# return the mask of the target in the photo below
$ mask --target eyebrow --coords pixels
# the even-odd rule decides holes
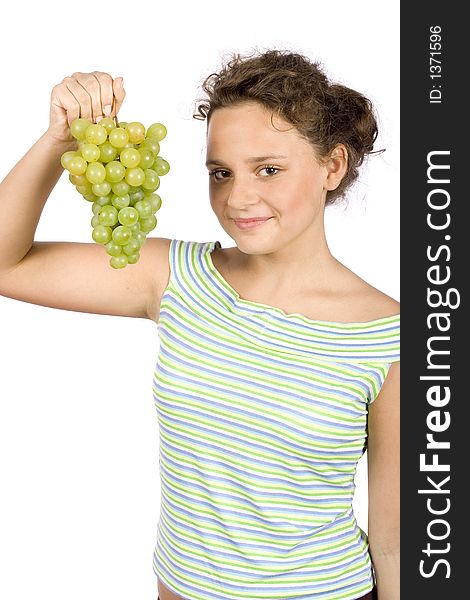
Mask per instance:
[[[259,156],[247,158],[245,162],[250,163],[264,162],[264,161],[276,159],[287,159],[287,156],[279,155],[268,155],[264,156]],[[223,166],[226,164],[222,160],[213,158],[215,159],[208,159],[206,162],[206,166],[211,165],[218,165]]]

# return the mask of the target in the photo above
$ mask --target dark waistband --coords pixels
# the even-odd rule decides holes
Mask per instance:
[[[359,600],[377,600],[377,589],[374,585],[374,588],[369,592],[365,595],[357,599]]]

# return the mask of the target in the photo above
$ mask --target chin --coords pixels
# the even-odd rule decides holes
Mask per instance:
[[[237,246],[239,250],[245,254],[256,255],[269,254],[276,251],[278,245],[273,242],[272,240],[266,239],[255,238],[251,239],[243,239],[242,236],[234,236],[232,235],[230,236]]]

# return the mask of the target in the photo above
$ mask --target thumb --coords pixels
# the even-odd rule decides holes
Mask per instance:
[[[118,76],[113,82],[113,92],[115,100],[111,116],[113,117],[117,115],[124,100],[126,93],[124,89],[123,82],[123,78]]]

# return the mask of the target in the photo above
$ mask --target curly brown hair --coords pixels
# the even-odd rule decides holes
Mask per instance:
[[[343,85],[329,81],[319,62],[313,62],[301,54],[279,50],[269,50],[263,53],[257,53],[244,57],[237,53],[229,55],[225,60],[221,70],[206,77],[201,86],[207,97],[196,101],[196,112],[193,117],[200,120],[209,119],[215,110],[248,101],[254,101],[271,110],[278,115],[295,127],[301,135],[311,143],[320,160],[326,159],[337,144],[344,144],[348,154],[348,168],[337,189],[327,192],[326,204],[330,204],[344,196],[346,191],[358,177],[358,169],[368,154],[380,153],[385,150],[372,151],[378,133],[377,122],[371,101],[360,93]]]

